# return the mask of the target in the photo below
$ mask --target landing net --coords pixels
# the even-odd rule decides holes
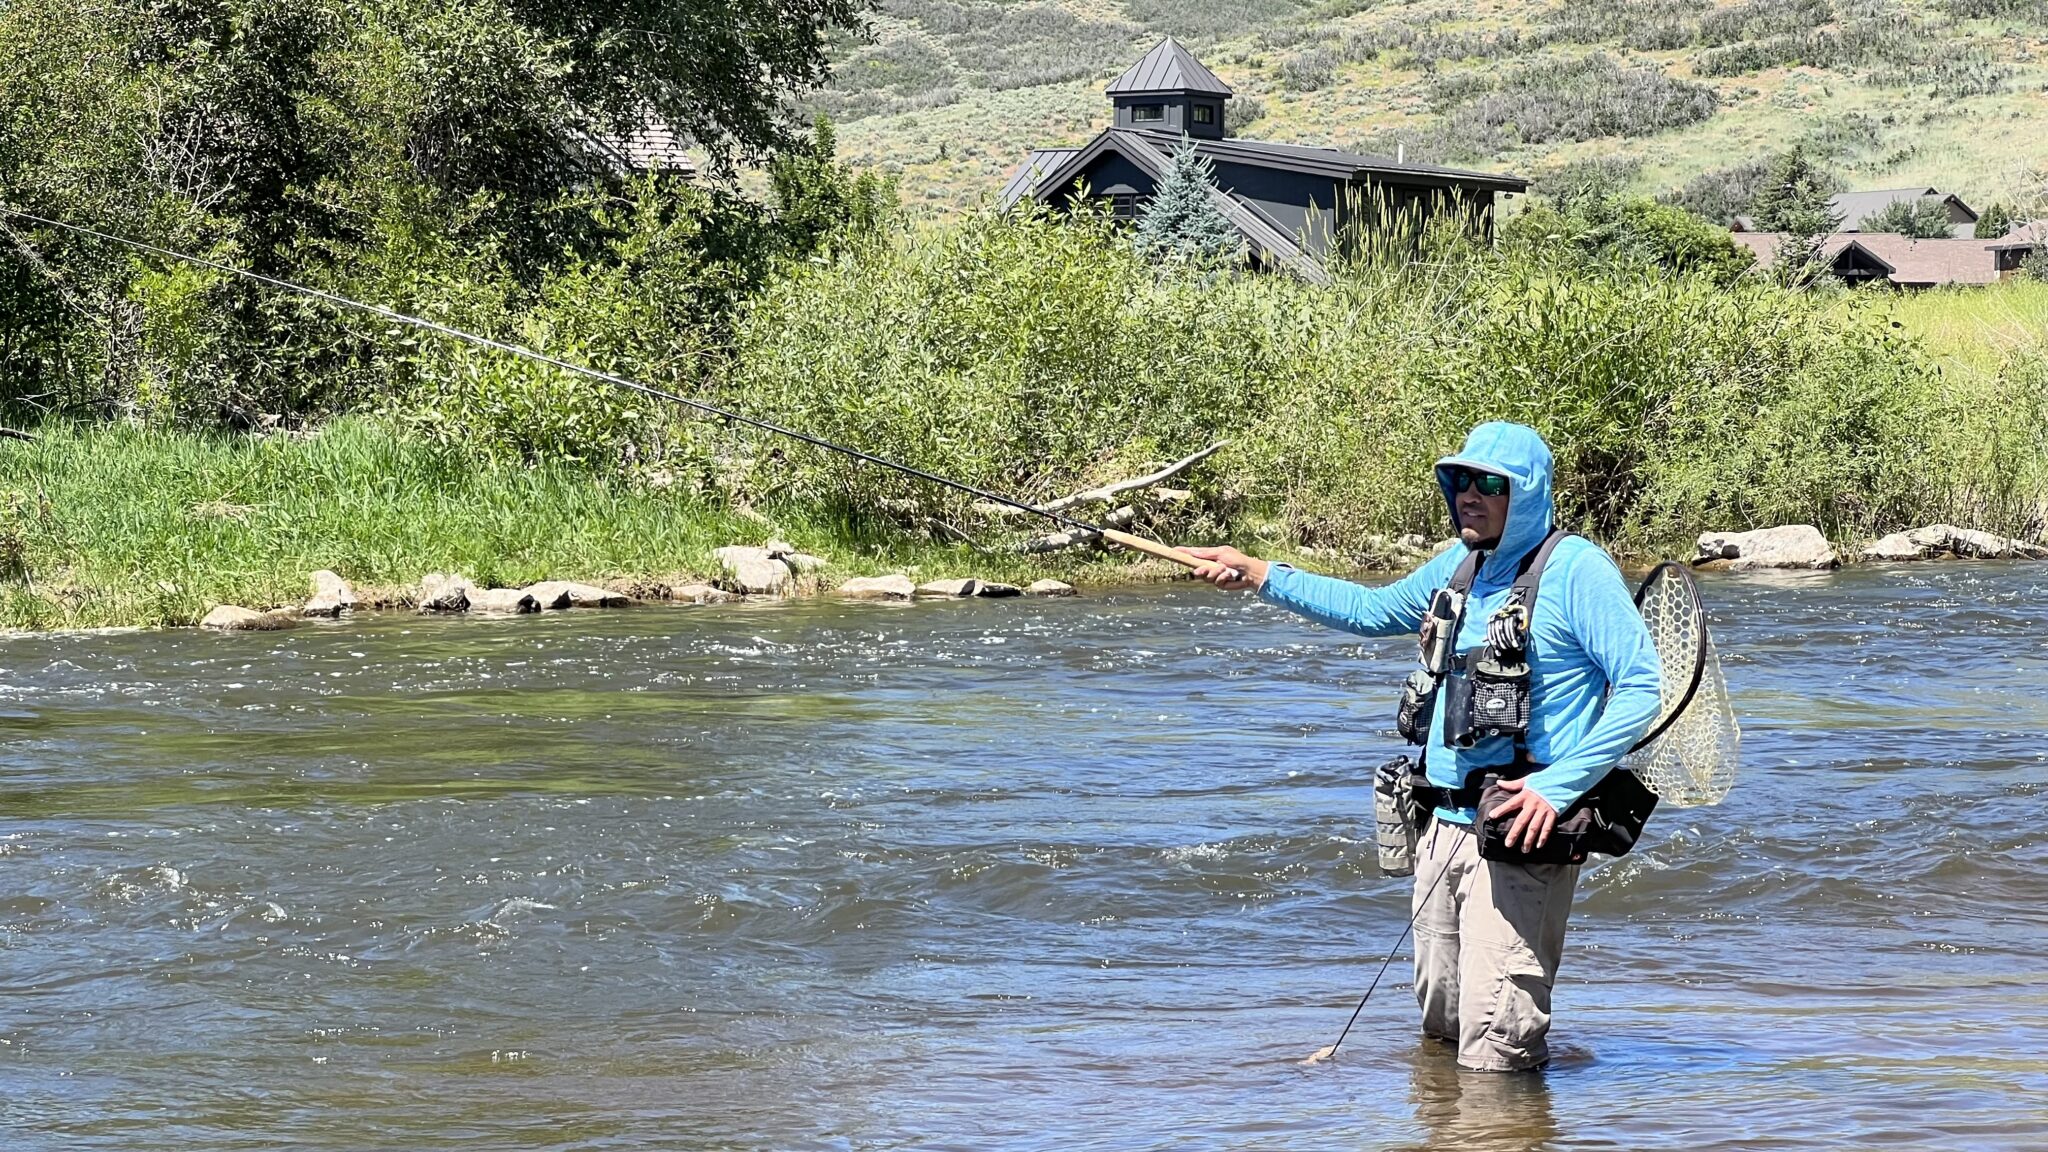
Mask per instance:
[[[1662,674],[1662,706],[1656,723],[1623,763],[1664,801],[1678,808],[1716,804],[1728,794],[1739,770],[1740,732],[1693,577],[1683,565],[1668,562],[1655,568],[1639,589],[1635,598],[1659,655]]]

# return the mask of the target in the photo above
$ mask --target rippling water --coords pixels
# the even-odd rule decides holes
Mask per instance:
[[[1325,633],[1258,603],[1184,585],[1053,601],[659,609],[496,622],[386,618],[272,634],[159,633],[20,637],[0,641],[0,1120],[11,1148],[1674,1148],[2036,1148],[2048,1143],[2048,766],[2048,580],[2040,567],[1975,564],[1706,581],[1745,734],[1748,771],[1724,806],[1658,815],[1636,855],[1591,869],[1582,885],[1557,998],[1556,1063],[1543,1077],[1462,1076],[1419,1039],[1403,961],[1329,1067],[1293,1063],[1332,1039],[1406,916],[1406,885],[1374,870],[1368,766],[1395,750],[1390,715],[1405,646]]]

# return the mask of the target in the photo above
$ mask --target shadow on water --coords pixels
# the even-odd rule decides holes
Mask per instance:
[[[1295,1064],[1334,1035],[1406,916],[1407,890],[1373,868],[1368,767],[1394,750],[1389,708],[1406,650],[1317,630],[1260,604],[1182,585],[1043,602],[664,609],[499,622],[386,618],[272,634],[131,633],[7,638],[0,652],[0,1116],[12,1148],[1016,1148],[1711,1149],[2032,1148],[2048,1125],[2048,940],[2040,811],[2048,792],[2048,602],[2035,567],[1976,564],[1705,581],[1745,731],[1746,775],[1724,806],[1659,813],[1638,853],[1587,870],[1557,995],[1556,1063],[1542,1076],[1461,1075],[1441,1047],[1418,1040],[1403,954],[1331,1067]]]

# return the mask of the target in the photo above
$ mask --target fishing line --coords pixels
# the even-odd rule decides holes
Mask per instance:
[[[1316,1052],[1300,1063],[1313,1065],[1333,1058],[1376,989],[1395,956],[1410,934],[1422,910],[1426,908],[1430,897],[1448,874],[1456,858],[1455,850],[1451,859],[1447,861],[1415,907],[1401,934],[1388,950],[1375,976],[1334,1043]],[[1458,847],[1464,846],[1462,840]]]
[[[628,390],[676,403],[709,415],[796,440],[1030,514],[1123,543],[1125,534],[962,482],[797,430],[530,349],[330,292],[100,230],[40,216],[0,202],[0,214],[113,243],[228,274],[351,309],[598,380]]]

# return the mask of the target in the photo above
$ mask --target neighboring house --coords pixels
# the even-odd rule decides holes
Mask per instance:
[[[2018,225],[2005,236],[1989,242],[1988,247],[1993,256],[1995,270],[1999,279],[2007,279],[2020,275],[2023,263],[2029,255],[2038,252],[2048,252],[2048,220]]]
[[[623,137],[597,134],[584,136],[585,141],[600,158],[615,171],[627,175],[651,174],[685,180],[693,180],[698,172],[695,162],[687,153],[683,143],[673,129],[651,117],[637,129]]]
[[[1839,234],[1858,234],[1863,232],[1865,221],[1899,201],[1938,200],[1949,215],[1952,239],[1971,240],[1979,214],[1954,194],[1943,194],[1933,187],[1907,188],[1839,193],[1829,198],[1828,207],[1831,217],[1837,222],[1835,232]],[[1733,231],[1740,233],[1755,232],[1754,223],[1748,216],[1737,216]]]
[[[1490,235],[1496,193],[1522,193],[1529,182],[1513,176],[1459,170],[1323,148],[1230,138],[1225,132],[1225,106],[1233,91],[1170,36],[1107,88],[1115,114],[1111,125],[1081,147],[1036,149],[1011,177],[1000,196],[1005,209],[1028,197],[1060,208],[1082,198],[1106,199],[1117,217],[1135,221],[1168,171],[1184,138],[1211,162],[1217,178],[1211,201],[1245,239],[1249,256],[1257,266],[1286,269],[1316,281],[1325,278],[1320,261],[1357,207],[1412,211],[1424,216],[1461,210],[1472,213]]]
[[[1824,238],[1819,252],[1832,274],[1852,285],[1882,282],[1896,288],[1919,289],[1946,285],[1985,285],[2003,278],[1992,250],[1995,241],[1952,239],[1918,239],[1890,233],[1835,233]],[[1735,232],[1730,239],[1756,253],[1761,266],[1775,262],[1780,247],[1788,237],[1785,233]]]

